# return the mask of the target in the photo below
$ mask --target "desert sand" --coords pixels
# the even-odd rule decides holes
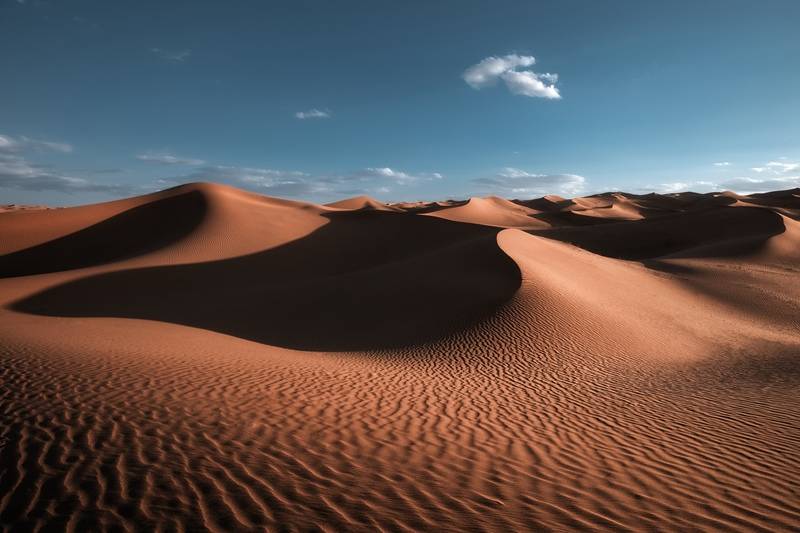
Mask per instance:
[[[5,531],[53,529],[73,531],[422,530],[797,531],[800,527],[800,190],[748,195],[730,193],[650,195],[610,193],[569,200],[555,196],[513,201],[494,197],[430,203],[384,204],[366,196],[323,205],[270,198],[217,184],[189,184],[154,194],[101,204],[61,209],[7,209],[0,217],[0,525]]]

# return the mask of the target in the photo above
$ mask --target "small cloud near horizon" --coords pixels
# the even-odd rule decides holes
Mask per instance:
[[[731,165],[731,163],[727,161],[723,161],[721,162],[717,162],[713,163],[714,166],[719,167],[726,167]]]
[[[523,67],[529,67],[535,64],[536,60],[534,56],[522,56],[515,54],[510,54],[502,57],[490,56],[466,69],[462,75],[465,82],[474,89],[478,90],[496,85],[498,80],[502,80],[511,93],[531,97],[538,97],[550,99],[561,99],[560,91],[556,86],[558,75],[551,73],[537,73],[531,70],[518,70]]]

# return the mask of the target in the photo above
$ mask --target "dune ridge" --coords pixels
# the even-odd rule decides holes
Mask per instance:
[[[800,192],[638,195],[616,192],[581,198],[500,199],[386,204],[363,197],[322,205],[270,198],[217,184],[199,183],[90,207],[0,212],[0,525],[5,530],[288,530],[794,531],[800,522]]]

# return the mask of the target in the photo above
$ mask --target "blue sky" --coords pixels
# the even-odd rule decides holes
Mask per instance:
[[[509,197],[532,197],[550,193],[571,196],[615,189],[633,192],[732,189],[741,192],[800,187],[800,3],[795,0],[658,2],[636,1],[377,1],[349,2],[179,1],[0,0],[0,203],[78,204],[151,191],[187,181],[221,181],[267,194],[324,201],[363,193],[391,201],[497,194]]]

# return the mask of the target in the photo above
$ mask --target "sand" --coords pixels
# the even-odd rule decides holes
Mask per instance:
[[[606,194],[568,200],[557,197],[510,201],[494,197],[432,203],[383,204],[365,196],[324,206],[264,197],[221,185],[190,184],[154,194],[85,207],[0,212],[0,525],[5,530],[274,530],[797,531],[800,520],[800,190],[744,196],[730,193],[661,195]]]

